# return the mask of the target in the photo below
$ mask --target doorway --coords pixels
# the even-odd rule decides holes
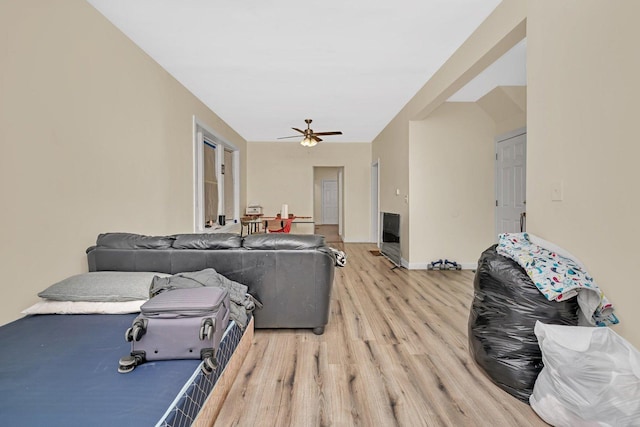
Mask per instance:
[[[316,226],[321,226],[325,229],[330,228],[332,234],[343,235],[344,210],[343,201],[344,172],[342,167],[324,167],[316,166],[314,170],[314,221]]]
[[[526,231],[526,129],[523,128],[496,138],[496,165],[495,169],[496,179],[496,240],[501,233],[512,233]]]

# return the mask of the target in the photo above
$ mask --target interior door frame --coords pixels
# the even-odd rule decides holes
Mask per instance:
[[[498,205],[499,183],[498,154],[498,149],[500,143],[519,136],[527,134],[527,128],[525,126],[503,134],[499,135],[494,138],[494,150],[495,154],[494,167],[494,196],[495,200],[494,217],[494,234],[497,243],[498,237],[499,224]],[[525,138],[525,190],[526,188],[526,167],[527,163],[526,136]]]
[[[206,232],[204,224],[204,141],[217,147],[223,154],[222,156],[216,154],[216,174],[218,181],[218,188],[224,187],[224,175],[222,172],[222,166],[224,161],[224,150],[232,151],[233,176],[234,184],[233,190],[234,194],[233,218],[229,218],[225,221],[232,223],[239,222],[240,216],[240,152],[237,146],[229,141],[214,130],[208,127],[204,122],[194,115],[192,118],[193,134],[193,224],[194,232]],[[224,206],[223,191],[218,190],[218,214],[224,213]]]
[[[338,167],[338,234],[344,242],[344,167]]]
[[[378,159],[372,163],[371,168],[371,234],[370,241],[380,247],[380,206],[379,199],[380,177],[379,169],[380,159]]]
[[[345,227],[345,175],[344,166],[317,166],[315,165],[312,167],[313,171],[313,204],[312,202],[315,225],[323,225],[323,211],[322,180],[319,176],[321,170],[330,169],[335,170],[335,178],[330,178],[329,180],[337,181],[338,201],[338,234],[344,241]]]

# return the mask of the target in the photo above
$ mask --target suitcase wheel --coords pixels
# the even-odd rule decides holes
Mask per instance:
[[[121,358],[120,357],[118,371],[120,373],[126,373],[130,372],[138,365],[144,362],[146,358],[144,351],[135,351],[130,354]]]
[[[218,366],[218,362],[216,356],[216,352],[211,348],[205,348],[201,349],[200,356],[203,361],[201,369],[205,375],[211,374]]]
[[[121,358],[120,357],[118,371],[120,373],[127,373],[132,371],[136,366],[144,361],[144,357],[139,354],[133,354],[125,356]]]
[[[146,324],[142,321],[138,320],[133,323],[132,327],[128,328],[125,333],[125,338],[127,342],[135,341],[139,341],[146,332]]]
[[[213,356],[211,356],[204,359],[203,362],[202,366],[202,370],[205,375],[209,375],[210,374],[216,369],[217,369],[218,365],[216,358]]]
[[[145,333],[146,332],[144,328],[139,325],[134,325],[132,331],[132,336],[133,340],[138,341],[141,339],[141,338]]]
[[[132,334],[133,340],[138,341],[139,341],[146,332],[146,321],[142,320],[137,320],[139,321],[134,322],[132,326]]]
[[[214,331],[215,331],[215,319],[207,318],[208,319],[203,319],[200,330],[199,335],[200,340],[206,340],[204,339],[210,340],[212,339]]]
[[[119,373],[127,373],[132,371],[135,367],[135,365],[129,366],[123,365],[119,365],[118,370]]]

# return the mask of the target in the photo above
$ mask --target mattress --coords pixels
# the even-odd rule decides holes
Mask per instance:
[[[190,425],[217,381],[241,338],[243,332],[234,322],[230,323],[224,335],[218,355],[220,366],[211,376],[202,374],[199,360],[181,360],[146,362],[125,375],[117,372],[119,358],[130,353],[130,343],[125,341],[124,333],[136,315],[92,315],[32,315],[0,327],[0,425],[23,426],[45,425],[50,426],[177,426]]]

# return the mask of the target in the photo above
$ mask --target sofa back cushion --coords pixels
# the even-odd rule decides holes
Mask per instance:
[[[202,234],[181,234],[175,235],[175,241],[173,241],[173,248],[180,249],[229,249],[240,248],[242,245],[242,239],[238,234],[230,233],[204,233]]]
[[[301,235],[281,233],[275,234],[253,234],[245,237],[243,243],[243,247],[247,249],[272,250],[292,250],[315,249],[326,246],[325,239],[323,235]]]
[[[171,247],[175,237],[169,236],[148,236],[130,233],[124,233],[116,232],[114,233],[104,233],[99,235],[96,242],[96,245],[106,248],[117,249],[166,249]]]

